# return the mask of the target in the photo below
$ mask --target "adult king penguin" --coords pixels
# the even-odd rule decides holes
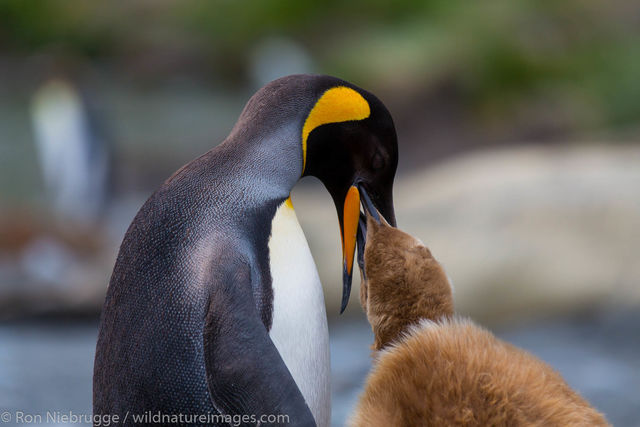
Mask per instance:
[[[103,307],[94,367],[94,413],[131,418],[132,414],[193,415],[214,414],[247,416],[242,424],[273,424],[274,418],[260,419],[262,415],[287,415],[291,425],[330,425],[330,406],[328,330],[321,285],[311,254],[290,202],[290,191],[302,176],[315,176],[322,181],[334,200],[340,224],[344,267],[342,311],[348,302],[360,211],[360,191],[366,191],[376,208],[393,223],[392,186],[397,163],[397,141],[392,118],[382,103],[373,95],[345,81],[329,76],[295,75],[275,80],[258,91],[248,102],[226,141],[177,171],[143,205],[127,231],[116,262]],[[212,424],[211,419],[190,419],[197,424]]]

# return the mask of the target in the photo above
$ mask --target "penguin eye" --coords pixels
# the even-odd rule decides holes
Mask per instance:
[[[377,170],[379,170],[383,168],[385,164],[385,160],[381,153],[378,150],[374,155],[371,160],[371,165],[372,169]]]

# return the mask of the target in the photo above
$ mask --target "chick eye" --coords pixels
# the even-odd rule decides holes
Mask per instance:
[[[375,170],[379,170],[383,168],[385,163],[385,161],[383,157],[380,152],[376,152],[372,158],[371,163],[371,167]]]

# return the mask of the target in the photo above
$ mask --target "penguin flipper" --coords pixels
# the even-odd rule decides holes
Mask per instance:
[[[289,420],[280,418],[280,423],[289,426],[316,426],[314,418],[294,380],[272,341],[256,309],[251,288],[251,276],[248,264],[243,266],[228,267],[225,272],[217,272],[212,284],[204,329],[204,350],[206,374],[209,392],[214,407],[223,415],[255,415],[256,419],[247,423],[254,426],[262,415],[287,415]],[[260,425],[277,425],[277,423],[263,421]]]

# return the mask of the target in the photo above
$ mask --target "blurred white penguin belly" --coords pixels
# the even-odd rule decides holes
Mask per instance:
[[[304,234],[298,222],[290,198],[279,207],[273,220],[269,243],[270,267],[274,299],[272,325],[269,334],[312,412],[318,426],[328,426],[330,421],[330,360],[327,321],[322,286]]]

